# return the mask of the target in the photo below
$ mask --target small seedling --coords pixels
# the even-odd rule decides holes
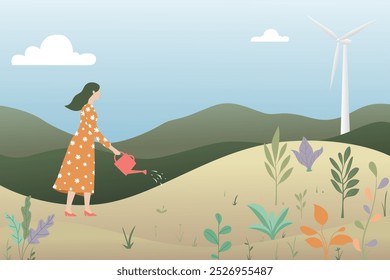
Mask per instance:
[[[299,204],[295,206],[297,207],[297,208],[300,212],[301,219],[302,219],[303,213],[303,209],[306,205],[306,201],[304,201],[305,197],[307,193],[307,191],[306,189],[303,193],[295,194],[295,196]]]
[[[161,214],[163,214],[167,212],[167,208],[166,210],[164,204],[161,209],[156,209],[157,212]]]
[[[262,232],[266,234],[273,240],[274,240],[277,234],[284,228],[292,224],[292,222],[283,220],[286,218],[288,212],[288,208],[283,209],[279,215],[275,217],[274,213],[268,214],[262,206],[257,204],[251,204],[247,206],[254,212],[254,213],[261,223],[252,225],[248,228],[257,230]]]
[[[323,232],[324,226],[328,220],[328,214],[326,210],[318,205],[314,205],[314,217],[316,221],[321,227],[320,231],[317,231],[309,227],[305,226],[301,226],[300,231],[306,235],[311,236],[316,235],[320,238],[315,237],[311,237],[306,239],[306,241],[311,247],[316,248],[323,248],[324,259],[329,259],[329,247],[333,245],[344,245],[352,242],[352,238],[346,234],[342,234],[334,235],[345,231],[345,227],[340,227],[337,231],[333,233],[330,239],[330,242],[328,243],[325,236]]]
[[[331,172],[333,179],[331,179],[331,182],[336,191],[340,193],[342,197],[341,198],[342,205],[341,214],[341,218],[344,218],[344,202],[346,198],[356,196],[360,190],[358,188],[354,188],[359,182],[359,180],[353,178],[358,174],[359,168],[352,168],[353,158],[354,157],[350,157],[351,153],[351,148],[349,147],[345,150],[344,155],[338,152],[338,157],[340,165],[332,158],[329,159],[334,169],[331,169]]]
[[[298,250],[297,252],[295,248],[296,242],[296,238],[295,236],[293,244],[290,244],[288,241],[288,245],[290,249],[292,257],[292,259],[296,259],[295,258],[298,254]]]
[[[8,238],[5,249],[5,253],[2,255],[4,256],[6,260],[11,260],[10,250],[13,248],[9,245],[9,240]]]
[[[385,218],[387,215],[387,197],[388,191],[386,191],[384,198],[384,202],[382,204],[383,214]]]
[[[238,195],[236,195],[234,200],[232,204],[235,206],[235,204],[236,206],[238,202],[237,201]]]
[[[278,250],[278,244],[277,242],[274,255],[274,259],[277,260],[279,259]]]
[[[340,247],[336,248],[337,255],[335,256],[336,260],[341,260],[341,259],[343,252],[342,252]]]
[[[179,230],[177,238],[178,241],[181,242],[183,237],[182,226],[183,225],[179,224]]]
[[[306,167],[308,173],[312,171],[312,167],[314,163],[317,159],[322,153],[323,152],[323,148],[320,149],[314,152],[313,149],[305,137],[304,136],[300,145],[299,152],[294,150],[293,151],[299,163]]]
[[[36,254],[34,250],[34,248],[32,248],[30,252],[30,256],[26,259],[29,260],[36,260]]]
[[[230,233],[232,229],[230,226],[225,226],[221,228],[222,216],[218,212],[215,216],[218,225],[217,228],[217,233],[210,229],[205,229],[204,232],[204,237],[211,243],[217,245],[217,254],[211,254],[211,258],[214,259],[220,259],[220,253],[227,251],[231,248],[232,244],[230,241],[226,241],[221,245],[220,235],[224,235]]]
[[[197,247],[198,243],[197,245],[197,237],[195,237],[193,243],[192,242],[192,247]]]
[[[269,175],[273,180],[275,184],[275,205],[277,205],[278,199],[278,188],[280,184],[287,180],[290,176],[294,168],[287,168],[291,156],[289,155],[282,160],[282,159],[285,154],[287,148],[287,144],[286,142],[279,151],[280,141],[280,131],[278,126],[275,132],[272,141],[271,145],[272,151],[272,155],[268,147],[264,144],[265,153],[267,161],[264,162],[267,171]]]
[[[246,257],[247,257],[247,260],[251,260],[252,258],[251,251],[252,251],[254,247],[250,244],[247,238],[246,237],[246,242],[243,244],[247,245],[248,251],[248,253]]]
[[[129,235],[128,237],[127,235],[124,228],[122,226],[122,229],[126,243],[127,244],[121,244],[127,249],[131,249],[134,244],[135,243],[131,241],[132,237],[133,234],[136,226],[134,226]]]
[[[370,188],[365,188],[365,196],[367,197],[368,201],[372,201],[371,206],[365,205],[364,204],[363,209],[368,216],[365,226],[359,221],[355,221],[355,226],[363,231],[361,242],[357,239],[353,240],[353,244],[356,250],[362,253],[363,260],[366,258],[366,249],[369,247],[375,247],[378,243],[376,239],[374,239],[366,243],[366,240],[365,240],[368,227],[371,222],[377,222],[381,217],[380,213],[374,214],[374,208],[377,194],[377,190],[384,188],[389,184],[389,179],[386,177],[381,180],[378,185],[378,180],[377,169],[376,165],[373,161],[369,163],[369,168],[375,177],[375,181],[374,196],[372,196]]]

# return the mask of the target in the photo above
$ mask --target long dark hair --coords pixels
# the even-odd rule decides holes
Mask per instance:
[[[66,105],[67,108],[74,111],[78,111],[81,110],[84,105],[88,103],[89,98],[93,95],[93,93],[99,90],[100,88],[99,84],[92,82],[86,84],[81,92],[74,96],[70,104]]]

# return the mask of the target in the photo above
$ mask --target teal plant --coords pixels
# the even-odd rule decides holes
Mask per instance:
[[[365,189],[365,195],[367,200],[371,202],[371,207],[366,204],[363,207],[364,213],[365,211],[368,216],[364,226],[360,220],[355,221],[355,226],[363,231],[362,237],[360,241],[357,239],[353,239],[353,245],[357,251],[361,252],[363,259],[367,258],[367,248],[371,247],[375,247],[378,243],[376,239],[372,239],[372,240],[366,243],[366,236],[368,228],[370,223],[378,221],[381,217],[380,213],[374,214],[374,209],[377,196],[377,191],[386,187],[389,183],[389,179],[386,177],[382,178],[378,185],[378,176],[377,167],[374,162],[369,162],[369,168],[372,173],[375,177],[375,184],[374,193],[373,197],[370,187]]]
[[[302,220],[303,212],[304,207],[305,209],[306,204],[305,197],[307,193],[307,189],[306,191],[305,189],[303,193],[295,194],[295,198],[297,199],[298,203],[298,205],[296,205],[297,208],[300,213],[301,218]]]
[[[217,253],[215,254],[211,254],[211,258],[214,259],[220,259],[220,253],[228,251],[231,248],[232,244],[230,241],[225,241],[222,245],[221,242],[220,237],[221,235],[225,235],[230,233],[232,229],[230,226],[225,226],[221,228],[222,216],[218,212],[215,216],[217,223],[217,232],[212,231],[214,230],[209,229],[205,229],[204,232],[204,237],[211,243],[217,245]]]
[[[122,244],[126,249],[130,249],[133,247],[134,243],[134,242],[131,241],[132,237],[133,234],[136,227],[135,225],[131,231],[127,237],[127,235],[125,230],[122,226],[122,229],[124,236],[126,244]]]
[[[277,234],[284,228],[292,224],[292,222],[285,220],[288,212],[288,208],[283,209],[280,214],[276,218],[274,213],[267,213],[265,209],[261,205],[255,204],[249,204],[248,206],[254,213],[261,223],[259,224],[254,224],[249,227],[251,229],[257,230],[266,234],[273,240],[275,239]]]
[[[359,168],[355,167],[352,167],[353,162],[353,158],[351,155],[351,149],[349,146],[342,155],[342,153],[338,153],[338,157],[339,163],[338,163],[332,158],[329,159],[333,167],[331,170],[332,177],[331,182],[336,191],[341,194],[341,218],[344,218],[345,214],[345,198],[356,196],[360,190],[356,187],[359,182],[360,181],[354,177],[359,173]]]
[[[292,172],[294,168],[288,168],[288,166],[291,156],[289,155],[283,158],[287,149],[287,142],[280,148],[280,131],[278,126],[275,132],[272,139],[271,147],[272,153],[271,152],[267,145],[264,145],[265,153],[267,161],[264,162],[267,171],[269,175],[273,180],[275,184],[275,205],[277,205],[278,197],[278,189],[279,185],[288,179]]]
[[[22,261],[25,256],[27,250],[31,245],[35,245],[40,243],[39,239],[43,238],[49,235],[48,228],[54,225],[54,215],[48,216],[47,221],[39,220],[38,225],[36,229],[30,228],[31,219],[31,215],[30,208],[31,204],[30,200],[31,198],[29,195],[25,200],[25,205],[21,209],[23,219],[21,223],[16,220],[14,215],[5,214],[5,217],[8,222],[8,227],[12,230],[11,238],[17,246],[18,250],[19,257]],[[30,254],[30,259],[35,259],[35,252],[32,247]]]

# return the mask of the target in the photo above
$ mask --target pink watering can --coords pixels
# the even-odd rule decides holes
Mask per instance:
[[[133,168],[136,164],[134,156],[121,152],[122,155],[117,161],[116,156],[115,154],[114,157],[114,165],[125,175],[139,173],[144,173],[146,176],[147,171],[145,170],[133,170]]]

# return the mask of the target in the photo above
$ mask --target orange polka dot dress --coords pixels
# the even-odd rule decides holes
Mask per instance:
[[[110,148],[110,143],[98,129],[97,124],[98,116],[92,104],[87,104],[82,107],[80,115],[80,125],[76,133],[72,138],[68,147],[58,175],[58,176],[52,188],[63,193],[68,193],[68,191],[74,192],[78,195],[82,196],[86,193],[94,194],[95,164],[95,139],[106,148]]]

